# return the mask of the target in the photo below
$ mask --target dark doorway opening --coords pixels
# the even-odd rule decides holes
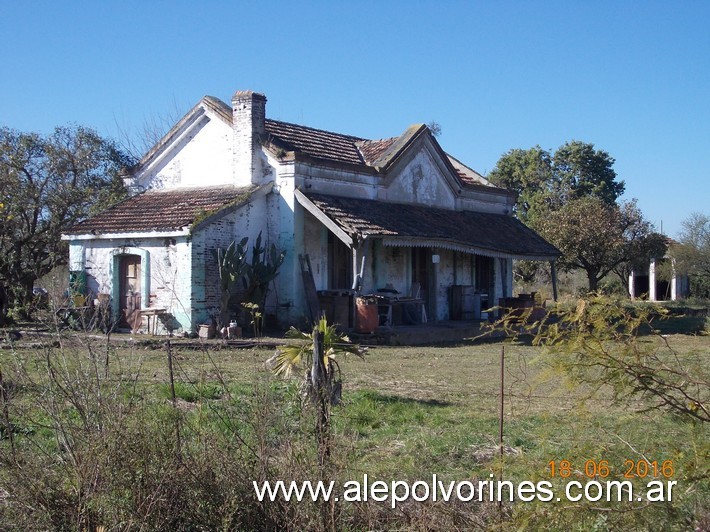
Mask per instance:
[[[120,257],[119,267],[120,277],[120,310],[119,327],[135,330],[139,329],[141,325],[142,317],[140,313],[141,307],[141,257],[136,255],[126,255]]]
[[[333,290],[342,289],[350,289],[353,283],[352,264],[352,256],[350,248],[339,239],[332,233],[328,231],[328,262],[329,266],[328,277],[328,287]]]

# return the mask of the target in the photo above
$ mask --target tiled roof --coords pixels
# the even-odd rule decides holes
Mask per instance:
[[[492,256],[504,256],[546,258],[554,258],[560,255],[560,251],[515,218],[507,215],[466,211],[455,211],[416,205],[386,203],[370,200],[347,198],[315,194],[304,194],[315,206],[349,235],[373,236],[410,243],[417,241],[435,242],[443,248],[469,250]]]
[[[66,234],[85,234],[89,233],[100,234],[155,231],[162,232],[179,230],[190,225],[199,215],[218,210],[245,200],[253,189],[252,187],[240,188],[228,186],[183,189],[164,191],[150,191],[139,194],[121,202],[110,208],[72,227]]]
[[[411,126],[402,136],[376,140],[370,140],[270,119],[265,119],[265,127],[270,142],[286,150],[301,153],[314,158],[335,162],[364,166],[370,168],[385,166],[389,160],[405,147],[408,141],[419,132],[422,126]],[[484,177],[446,154],[457,176],[463,185],[481,185],[492,186]]]
[[[372,164],[379,159],[385,152],[391,148],[393,144],[397,141],[398,137],[393,137],[388,139],[374,140],[365,140],[358,143],[358,147],[363,156],[363,157],[368,164]]]
[[[455,169],[456,172],[459,178],[463,183],[468,184],[474,185],[477,184],[481,184],[481,182],[471,177],[461,170],[459,169]]]
[[[447,154],[446,155],[453,167],[462,183],[469,185],[481,185],[496,188],[493,184],[476,171],[465,165],[451,155]]]
[[[473,180],[472,180],[462,171],[458,169],[456,169],[456,172],[459,178],[460,179],[464,182],[469,182],[473,183]]]
[[[371,140],[272,119],[265,119],[265,129],[268,136],[268,141],[285,150],[304,154],[310,157],[327,161],[357,165],[370,169],[385,166],[389,160],[405,147],[408,139],[424,126],[412,126],[402,136],[375,140]],[[196,107],[173,128],[175,130],[179,129],[179,125],[201,106],[206,106],[214,112],[226,123],[232,125],[232,107],[214,96],[205,96]],[[456,174],[464,185],[492,185],[481,176],[467,166],[464,172],[457,166],[462,164],[448,155]],[[158,145],[141,160],[142,165],[161,147],[172,138],[173,129],[170,131]]]
[[[266,119],[265,124],[266,132],[276,138],[277,142],[289,151],[297,151],[313,157],[344,163],[360,165],[366,164],[357,148],[355,143],[365,139],[326,131],[299,125],[274,120]]]

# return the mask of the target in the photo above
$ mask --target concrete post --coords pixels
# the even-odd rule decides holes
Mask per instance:
[[[652,258],[650,262],[649,271],[649,301],[657,301],[656,286],[656,259]]]
[[[677,300],[677,274],[675,266],[675,259],[671,258],[671,276],[670,287],[671,291],[670,298],[673,302]]]

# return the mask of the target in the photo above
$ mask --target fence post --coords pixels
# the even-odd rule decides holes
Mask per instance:
[[[176,454],[178,458],[181,456],[181,445],[180,426],[179,411],[177,406],[174,382],[174,377],[171,344],[169,338],[166,343],[166,347],[168,360],[169,378],[171,399],[175,413],[175,422],[176,444]]]

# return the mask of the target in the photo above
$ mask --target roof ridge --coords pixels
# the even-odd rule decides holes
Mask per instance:
[[[231,124],[232,118],[232,108],[225,102],[219,98],[211,95],[206,95],[201,99],[200,103],[204,102],[210,104],[213,108],[226,122]]]
[[[216,190],[245,189],[254,187],[254,185],[243,186],[241,187],[231,184],[223,184],[219,185],[211,185],[189,186],[184,186],[172,188],[155,189],[149,188],[139,193],[141,194],[153,192],[154,193],[184,193],[192,191],[204,190],[205,191]]]
[[[376,139],[362,139],[357,142],[365,143],[365,142],[369,143],[382,142],[391,141],[395,139],[397,139],[402,136],[400,135],[395,135],[395,136]]]

